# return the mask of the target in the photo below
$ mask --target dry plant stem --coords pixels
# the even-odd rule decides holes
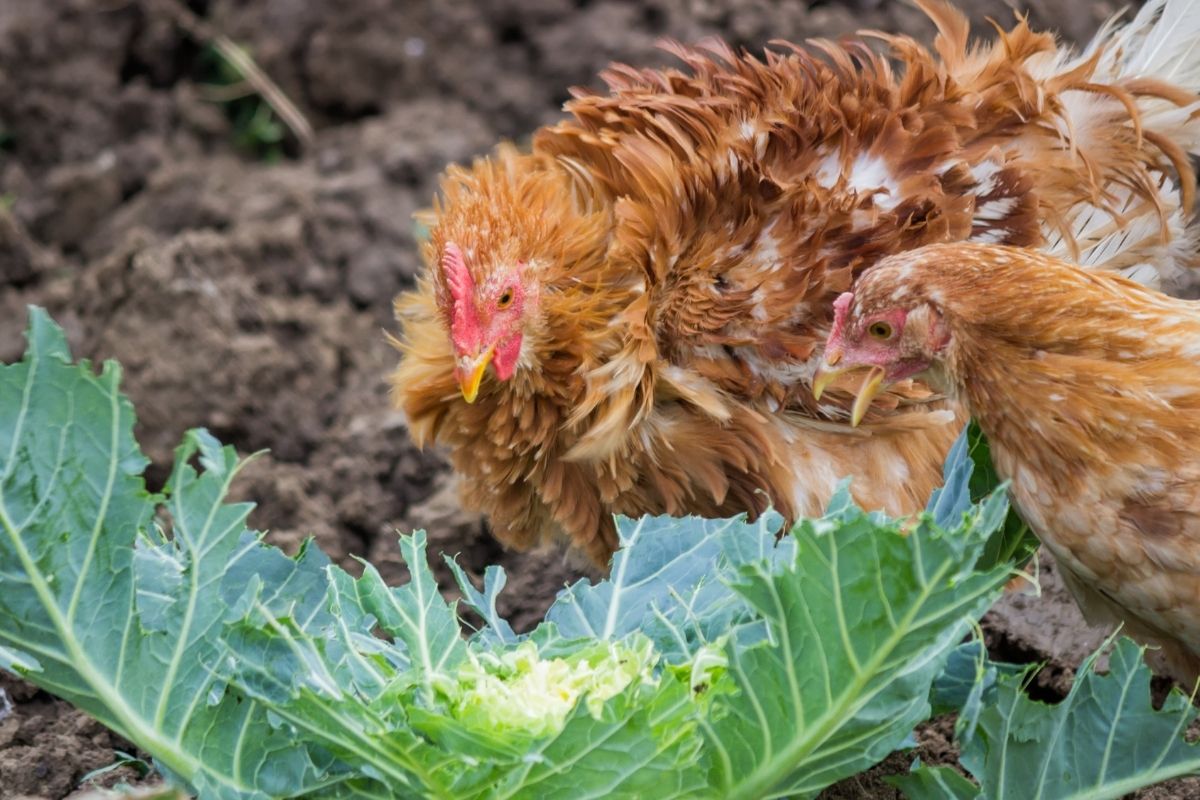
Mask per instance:
[[[211,45],[238,71],[287,126],[303,148],[307,148],[313,143],[314,131],[308,120],[279,87],[235,42],[219,32],[177,0],[141,0],[148,9],[158,9],[170,16],[181,29],[198,42]]]

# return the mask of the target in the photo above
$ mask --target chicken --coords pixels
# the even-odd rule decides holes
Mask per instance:
[[[924,4],[940,30],[935,56],[909,38],[883,36],[889,54],[876,56],[863,41],[816,42],[758,59],[709,42],[708,51],[670,46],[691,71],[610,69],[608,95],[579,94],[568,106],[573,118],[537,132],[531,153],[508,147],[446,175],[424,253],[429,269],[416,290],[397,299],[403,357],[392,377],[393,395],[417,442],[446,444],[470,506],[486,512],[499,539],[522,548],[561,534],[602,564],[617,544],[611,514],[758,514],[771,504],[787,518],[820,512],[842,476],[853,474],[859,503],[900,515],[920,508],[940,478],[940,465],[964,418],[958,408],[917,383],[897,383],[852,427],[852,394],[832,388],[818,404],[808,390],[830,322],[830,303],[866,267],[889,254],[940,241],[968,239],[1037,248],[1175,290],[1185,284],[1193,259],[1189,216],[1195,180],[1187,153],[1200,151],[1196,88],[1200,88],[1200,15],[1187,14],[1189,0],[1153,0],[1127,27],[1109,27],[1078,57],[1020,22],[990,47],[968,50],[966,21],[948,5]]]
[[[837,375],[865,371],[859,411],[881,387],[918,376],[959,399],[987,436],[996,470],[1007,481],[1015,508],[1056,557],[1067,583],[1089,620],[1095,624],[1121,622],[1132,635],[1160,647],[1167,671],[1190,687],[1200,673],[1200,330],[1200,303],[1170,298],[1114,274],[1088,272],[1066,262],[1034,252],[991,245],[956,243],[931,246],[889,257],[869,270],[835,302],[835,319],[813,387],[817,395]]]

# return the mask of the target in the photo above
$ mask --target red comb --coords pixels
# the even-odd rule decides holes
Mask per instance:
[[[472,353],[478,350],[481,333],[480,324],[475,305],[474,295],[475,283],[467,266],[463,252],[457,244],[449,241],[444,248],[441,265],[452,300],[451,338],[457,353]]]
[[[465,258],[460,248],[454,242],[450,242],[445,245],[441,262],[442,269],[447,281],[447,284],[453,298],[456,302],[470,297],[474,290],[474,281],[466,265]]]
[[[834,319],[830,336],[831,340],[835,335],[840,335],[854,297],[852,292],[847,291],[839,295],[834,302],[833,306],[834,310]]]

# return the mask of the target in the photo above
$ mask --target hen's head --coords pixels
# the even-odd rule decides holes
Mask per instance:
[[[926,373],[941,363],[953,339],[940,302],[941,293],[929,282],[914,279],[914,265],[922,251],[917,250],[884,260],[861,276],[851,291],[842,293],[835,301],[833,326],[827,339],[823,359],[813,380],[813,392],[818,398],[826,387],[838,377],[854,372],[863,372],[864,376],[851,415],[851,423],[857,427],[877,393],[891,384]]]
[[[484,374],[490,364],[501,382],[510,379],[516,370],[522,351],[526,330],[538,316],[539,284],[529,264],[519,260],[509,264],[496,264],[482,273],[482,280],[477,281],[468,265],[466,254],[456,242],[447,242],[443,247],[440,268],[447,295],[445,312],[449,319],[450,337],[455,356],[455,372],[464,398],[469,404],[475,400]]]
[[[491,157],[478,159],[470,168],[451,167],[442,183],[442,197],[431,218],[430,240],[426,246],[438,308],[453,349],[456,375],[464,400],[474,403],[489,372],[503,383],[528,370],[531,375],[539,369],[539,353],[557,348],[551,319],[560,316],[580,286],[594,283],[589,272],[602,258],[605,227],[603,215],[591,211],[570,175],[547,160],[503,145]]]

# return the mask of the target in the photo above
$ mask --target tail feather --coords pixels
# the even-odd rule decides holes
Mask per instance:
[[[979,132],[978,151],[1001,146],[1037,186],[1047,252],[1093,267],[1116,270],[1168,292],[1193,294],[1200,285],[1191,208],[1196,179],[1189,157],[1200,155],[1200,0],[1149,0],[1132,20],[1111,19],[1081,52],[1055,45],[1050,37],[1032,32],[1023,20],[994,47],[943,59],[950,76],[963,88],[964,95],[985,98],[993,125]]]
[[[1197,229],[1192,223],[1195,177],[1186,156],[1200,154],[1200,0],[1149,0],[1130,23],[1120,26],[1114,20],[1097,34],[1085,54],[1102,51],[1095,80],[1144,91],[1137,96],[1138,123],[1151,143],[1174,168],[1175,175],[1160,174],[1157,189],[1159,207],[1152,223],[1151,211],[1133,212],[1134,200],[1127,192],[1115,220],[1126,223],[1101,235],[1093,221],[1109,215],[1082,213],[1076,217],[1076,235],[1090,242],[1085,262],[1116,269],[1142,282],[1176,294],[1194,294],[1200,283],[1196,249]],[[1161,233],[1155,234],[1153,222],[1161,223]]]
[[[1123,77],[1153,77],[1179,85],[1193,92],[1200,90],[1200,0],[1152,0],[1146,3],[1132,22],[1118,31],[1112,38],[1116,67],[1114,74]]]
[[[1172,98],[1156,97],[1151,94],[1144,95],[1138,102],[1143,125],[1166,136],[1175,144],[1190,154],[1200,154],[1200,18],[1200,0],[1150,0],[1129,24],[1097,35],[1091,47],[1104,47],[1105,55],[1099,71],[1114,83],[1152,88],[1156,82],[1164,92],[1180,92]]]

